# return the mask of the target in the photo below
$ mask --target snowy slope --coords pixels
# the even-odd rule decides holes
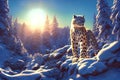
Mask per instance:
[[[71,49],[69,45],[67,45],[62,48],[60,48],[54,51],[53,53],[44,55],[41,57],[40,55],[40,59],[38,58],[31,61],[35,64],[32,64],[32,65],[28,67],[20,73],[17,73],[13,71],[9,70],[5,70],[1,68],[0,71],[0,77],[1,79],[12,80],[119,80],[120,78],[119,73],[120,75],[120,41],[115,41],[107,46],[102,48],[95,57],[91,58],[84,59],[80,59],[78,62],[72,63],[72,56]],[[35,70],[34,66],[36,66],[36,64],[40,64],[39,65]],[[28,65],[30,65],[29,63]]]
[[[0,42],[0,68],[7,70],[9,70],[13,72],[13,71],[20,72],[25,69],[25,67],[27,64],[29,59],[26,54],[22,54],[21,56],[21,54],[17,54],[9,49],[7,48],[5,44],[1,44]]]

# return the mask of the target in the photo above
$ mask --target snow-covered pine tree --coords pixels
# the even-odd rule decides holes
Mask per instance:
[[[51,27],[51,33],[53,36],[56,35],[57,31],[56,31],[58,28],[58,22],[56,16],[54,16],[53,21]]]
[[[44,27],[45,31],[46,29],[49,30],[50,28],[49,18],[47,14]]]
[[[13,23],[13,26],[16,27],[18,26],[18,18],[16,18]]]
[[[97,37],[99,32],[99,31],[96,25],[96,14],[94,14],[93,19],[93,29],[92,30],[95,36]]]
[[[56,47],[58,43],[57,44],[58,40],[57,42],[59,36],[59,32],[58,23],[56,16],[54,16],[53,21],[51,27],[51,31],[52,41],[54,45],[54,48],[56,48]]]
[[[111,11],[109,5],[108,7],[108,2],[107,4],[106,0],[98,0],[97,5],[97,9],[98,13],[96,17],[96,26],[98,27],[99,31],[98,37],[100,40],[104,40],[104,41],[108,40],[111,34],[112,30],[112,26],[110,18]]]
[[[113,1],[112,12],[111,17],[110,17],[112,21],[112,23],[114,27],[112,32],[115,37],[115,40],[120,40],[120,0],[115,0]]]
[[[116,40],[120,40],[120,12],[118,12],[115,18],[114,25],[114,27],[112,33],[116,35]]]
[[[111,18],[113,25],[114,27],[115,23],[115,18],[118,12],[120,13],[120,0],[114,0],[113,3],[111,16],[110,18]]]
[[[93,21],[93,31],[96,30],[96,14],[94,12]]]
[[[0,0],[0,36],[7,35],[8,33],[9,28],[8,30],[9,27],[8,20],[8,13],[9,11],[8,4],[7,0]]]
[[[13,35],[14,34],[14,30],[12,29],[14,29],[13,24],[13,20],[12,16],[9,16],[8,21],[8,23],[10,27],[10,31]]]
[[[8,0],[0,0],[0,42],[1,42],[5,44],[6,44],[7,48],[8,48],[16,53],[21,54],[21,53],[25,53],[26,51],[23,46],[23,45],[20,40],[15,37],[12,33],[11,31],[10,33],[10,30],[11,26],[10,28],[11,25],[9,21],[10,20],[9,17],[9,13]]]
[[[60,32],[59,35],[60,37],[59,44],[60,42],[59,47],[62,47],[66,45],[70,44],[70,27],[68,26],[63,27],[65,28],[60,28]]]
[[[18,21],[16,17],[15,21],[11,21],[13,22],[12,27],[12,31],[15,36],[18,37],[18,29],[19,31],[18,26]]]
[[[24,32],[23,30],[25,23],[21,24],[21,22],[20,24],[17,17],[13,22],[13,28],[12,26],[13,30],[13,31],[16,37],[19,38],[21,39],[19,40],[22,40]]]
[[[27,37],[25,32],[27,31],[25,30],[27,26],[26,27],[26,23],[23,23],[20,27],[20,33],[19,34],[21,40],[23,40],[21,41],[25,43],[26,39],[26,37]]]
[[[51,47],[51,43],[50,45],[51,41],[50,29],[49,18],[47,14],[45,23],[44,28],[44,32],[42,36],[42,41],[43,45],[47,47],[49,50]]]

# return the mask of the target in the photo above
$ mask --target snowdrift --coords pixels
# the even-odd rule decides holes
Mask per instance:
[[[0,79],[11,80],[119,80],[120,78],[119,73],[120,75],[120,41],[116,41],[112,43],[106,46],[105,46],[99,51],[97,55],[91,58],[81,59],[78,62],[72,63],[72,54],[71,50],[70,45],[67,45],[62,48],[60,48],[56,50],[52,53],[40,56],[41,57],[30,61],[29,64],[26,65],[26,69],[21,71],[20,73],[19,73],[15,71],[10,70],[12,69],[8,69],[8,70],[0,68]],[[31,62],[32,64],[32,65],[30,64]]]

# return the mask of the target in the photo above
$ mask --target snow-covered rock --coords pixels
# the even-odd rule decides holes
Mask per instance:
[[[119,80],[120,78],[120,74],[119,76],[120,72],[120,69],[116,68],[118,69],[111,69],[104,73],[96,76],[91,76],[87,79],[90,80]]]
[[[116,56],[120,53],[120,42],[118,41],[114,41],[116,42],[111,43],[108,47],[104,48],[101,50],[99,52],[96,57],[97,59],[97,60],[101,61],[105,61],[111,59]]]
[[[9,57],[4,63],[4,67],[7,68],[8,67],[12,69],[13,70],[17,70],[21,71],[25,69],[26,67],[27,61],[26,63],[25,59],[22,59],[25,57],[21,56],[16,55],[18,56],[13,56],[13,55]]]
[[[31,70],[35,70],[39,69],[39,68],[44,62],[43,55],[39,53],[35,53],[31,58],[31,59],[28,63],[26,67],[27,67],[27,69]]]
[[[63,71],[67,71],[69,67],[69,64],[73,62],[71,61],[73,60],[69,59],[65,61],[61,64],[60,69]]]
[[[43,54],[43,59],[46,61],[50,60],[49,59],[49,55],[51,54],[45,54],[44,56]]]
[[[48,69],[41,72],[41,73],[47,77],[54,78],[56,79],[60,77],[57,76],[59,76],[61,72],[60,71],[60,70],[56,68],[51,68],[53,69]]]
[[[62,48],[60,48],[56,50],[52,53],[51,52],[50,57],[52,57],[56,59],[61,58],[67,51],[67,50],[70,46],[71,45],[67,45]]]
[[[69,76],[67,76],[69,77],[64,79],[63,77],[63,80],[87,80],[87,79],[83,77],[79,74],[73,74]]]
[[[70,75],[76,73],[77,71],[76,66],[77,68],[77,62],[73,63],[71,63],[69,64],[68,75]]]
[[[2,44],[0,44],[0,60],[1,58],[0,63],[0,68],[8,69],[9,68],[13,70],[24,70],[27,62],[27,57],[23,55],[20,55],[16,54],[7,48],[6,49],[6,45]]]
[[[54,60],[50,60],[46,62],[45,61],[44,68],[47,69],[54,68],[55,67],[59,67],[62,62],[58,59]],[[51,64],[52,64],[52,65],[51,66]]]
[[[80,74],[84,76],[93,75],[97,75],[106,70],[107,68],[107,67],[104,63],[96,61],[97,60],[90,58],[92,59],[86,59],[79,62],[77,66],[78,72]]]

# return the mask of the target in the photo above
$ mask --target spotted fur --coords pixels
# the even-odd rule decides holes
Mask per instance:
[[[85,22],[84,16],[79,16],[81,15],[77,16],[75,14],[72,20],[70,32],[71,40],[72,51],[74,59],[73,62],[77,61],[79,57],[80,58],[87,58],[88,56],[87,50],[89,45],[93,45],[94,43],[97,44],[96,40],[94,36],[90,30],[87,31],[84,26],[84,22]],[[78,49],[80,46],[80,56],[79,56],[78,52],[79,53]],[[87,37],[87,32],[89,34]]]

